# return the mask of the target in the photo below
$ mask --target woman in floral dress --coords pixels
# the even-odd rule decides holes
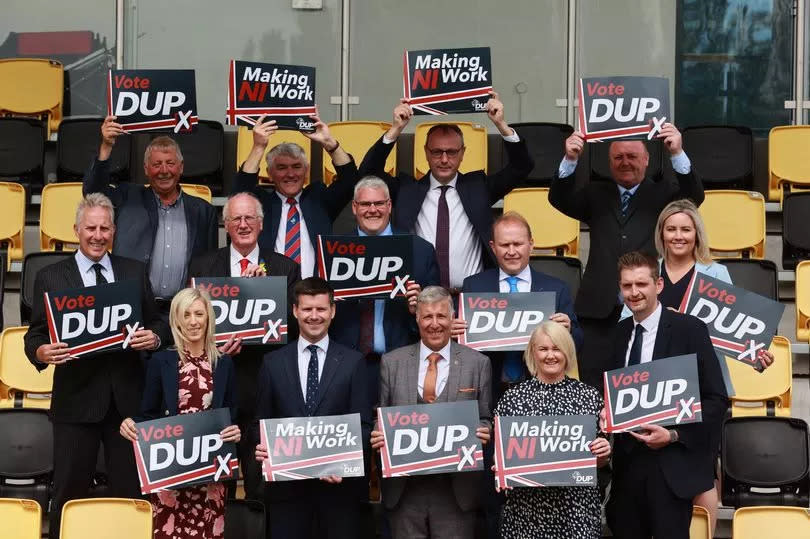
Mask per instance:
[[[214,315],[208,295],[198,289],[188,288],[176,293],[170,307],[170,325],[177,349],[163,351],[153,355],[149,362],[142,406],[142,416],[136,419],[128,418],[123,421],[120,428],[122,436],[130,440],[138,440],[134,422],[172,415],[192,413],[210,409],[226,407],[231,409],[231,418],[235,413],[235,382],[233,364],[229,355],[219,357],[215,342]],[[158,539],[221,539],[224,535],[225,486],[222,482],[175,489],[151,494],[153,509],[153,538]],[[220,432],[223,441],[238,442],[240,438],[239,426],[230,425]]]

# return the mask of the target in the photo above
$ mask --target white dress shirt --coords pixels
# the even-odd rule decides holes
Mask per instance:
[[[95,271],[92,266],[97,262],[90,259],[78,249],[75,251],[75,258],[83,283],[85,287],[94,286],[97,284]],[[98,263],[102,265],[102,274],[109,284],[115,282],[115,280],[109,255],[106,252]]]
[[[678,174],[688,174],[691,170],[691,162],[684,150],[678,154],[670,157],[673,168]],[[565,178],[573,174],[579,161],[577,160],[572,160],[565,156],[564,156],[558,168],[558,177],[561,179]]]
[[[311,354],[307,347],[313,344],[318,347],[317,353],[318,361],[318,379],[321,379],[327,351],[329,343],[329,338],[327,334],[319,341],[315,343],[311,343],[302,337],[299,337],[297,345],[298,355],[298,362],[299,378],[301,387],[302,395],[306,401],[307,379],[308,371]]]
[[[241,259],[247,258],[251,264],[258,265],[259,261],[259,248],[257,244],[252,251],[246,256],[242,256],[232,245],[229,247],[230,257],[230,263],[229,265],[231,277],[241,277]]]
[[[657,332],[662,312],[662,305],[659,301],[657,307],[654,312],[645,319],[638,323],[644,327],[643,339],[641,353],[640,363],[646,363],[652,361]],[[625,366],[628,365],[630,353],[635,337],[635,328],[636,324],[634,320],[634,326],[627,348],[625,359]]]
[[[449,374],[450,341],[438,352],[442,357],[437,363],[437,375],[435,395],[438,397],[442,392],[447,382]],[[423,397],[424,382],[427,371],[429,365],[428,356],[435,352],[420,341],[419,356],[418,384],[417,388],[419,396]]]
[[[301,192],[295,198],[300,221],[300,245],[301,263],[300,265],[302,278],[312,277],[314,273],[315,255],[314,249],[307,230],[305,218],[300,204]],[[276,192],[282,203],[280,222],[274,250],[278,253],[285,255],[287,218],[290,206],[287,202],[288,197]]]
[[[531,268],[527,265],[521,272],[514,276],[518,278],[517,284],[518,292],[531,292]],[[510,293],[510,286],[507,279],[510,275],[503,271],[503,269],[499,269],[499,292],[504,293]]]

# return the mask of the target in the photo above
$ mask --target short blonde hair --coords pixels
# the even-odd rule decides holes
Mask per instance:
[[[97,207],[105,209],[109,214],[110,220],[114,228],[115,216],[114,206],[110,199],[105,195],[98,192],[94,192],[86,195],[82,198],[77,206],[75,218],[75,225],[78,228],[86,210]]]
[[[575,344],[569,331],[562,325],[554,321],[546,320],[538,325],[531,334],[530,339],[524,354],[524,361],[531,375],[535,377],[537,373],[534,356],[534,351],[537,341],[541,334],[547,335],[555,346],[562,352],[566,359],[565,368],[565,373],[570,373],[577,368],[577,362]]]
[[[697,261],[703,264],[712,264],[711,254],[708,245],[708,239],[704,223],[695,204],[690,200],[686,199],[682,199],[671,202],[663,209],[658,218],[655,231],[655,245],[659,255],[666,260],[666,246],[663,240],[664,225],[667,219],[678,213],[683,213],[691,218],[696,232],[695,236],[695,246],[693,251],[693,255]]]
[[[183,317],[185,313],[195,301],[201,300],[205,306],[208,317],[207,326],[205,333],[204,349],[213,370],[219,355],[216,345],[215,332],[215,318],[210,298],[206,291],[196,288],[186,288],[179,291],[172,300],[170,308],[170,317],[169,322],[175,345],[182,361],[184,355],[186,338],[182,328]]]

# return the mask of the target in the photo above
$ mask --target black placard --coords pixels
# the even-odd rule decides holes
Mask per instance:
[[[554,313],[556,302],[556,292],[528,292],[524,293],[462,293],[459,298],[459,317],[467,322],[467,327],[463,335],[459,336],[459,343],[478,350],[517,351],[525,350],[532,332],[537,325]]]
[[[108,76],[107,98],[108,102],[108,114],[117,116],[117,123],[122,124],[124,132],[152,131],[173,132],[192,132],[199,121],[197,109],[194,70],[172,70],[138,69],[136,70],[110,70]]]
[[[622,138],[652,138],[664,122],[671,121],[668,79],[659,77],[611,76],[611,77],[580,78],[578,91],[579,117],[579,129],[583,134],[586,141]]]

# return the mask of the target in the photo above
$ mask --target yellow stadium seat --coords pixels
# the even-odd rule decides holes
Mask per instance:
[[[332,135],[341,145],[346,152],[352,155],[358,167],[369,148],[391,127],[391,123],[364,121],[350,121],[346,122],[337,122],[328,124]],[[329,184],[337,173],[328,153],[323,149],[323,177],[324,183]],[[395,146],[391,151],[385,163],[385,171],[392,176],[396,176],[397,171],[396,167],[397,151],[395,142]]]
[[[705,191],[705,199],[699,209],[705,224],[708,237],[709,249],[718,256],[739,257],[748,257],[763,260],[765,253],[765,199],[759,192],[730,190]]]
[[[7,268],[11,268],[12,262],[21,262],[24,257],[24,240],[23,236],[25,220],[25,190],[20,184],[7,182],[0,182],[0,213],[3,217],[0,221],[0,241],[7,243]]]
[[[82,198],[82,182],[70,182],[66,183],[53,183],[45,185],[42,190],[40,210],[40,251],[51,251],[60,250],[71,251],[77,249],[79,240],[74,230],[76,211],[78,205]]]
[[[50,399],[53,382],[54,367],[50,366],[39,372],[29,361],[25,355],[23,338],[29,327],[22,327],[8,327],[0,335],[0,408],[35,408],[48,409],[50,405]]]
[[[732,524],[732,538],[737,539],[796,539],[810,537],[810,509],[802,507],[780,506],[756,506],[739,508],[734,512]]]
[[[796,330],[797,340],[801,342],[806,342],[810,341],[810,261],[801,261],[796,267],[795,275],[796,285],[795,298],[796,296]]]
[[[199,184],[192,184],[180,183],[183,192],[188,194],[194,196],[201,198],[209,203],[213,202],[212,201],[212,193],[209,187],[205,185]]]
[[[559,256],[577,257],[580,227],[578,221],[563,214],[551,205],[548,199],[549,188],[523,188],[513,190],[504,197],[504,213],[508,211],[514,211],[522,215],[530,224],[534,238],[534,248],[535,254],[545,251],[554,251]]]
[[[689,539],[712,539],[712,534],[709,514],[706,508],[695,505],[693,508],[692,521],[691,519]]]
[[[69,501],[63,507],[60,532],[61,539],[152,539],[152,507],[148,501],[137,499],[109,498],[93,498],[91,499],[77,499]]]
[[[270,183],[265,157],[269,150],[273,147],[283,142],[290,142],[295,143],[302,147],[306,155],[307,162],[311,164],[311,141],[305,136],[298,131],[290,130],[278,130],[270,137],[270,141],[260,162],[259,173],[259,183]],[[245,126],[239,126],[237,137],[237,157],[236,170],[238,170],[247,158],[253,146],[252,130]],[[308,176],[305,181],[305,185],[309,184],[310,180]]]
[[[769,200],[782,202],[784,188],[784,184],[790,184],[791,188],[796,187],[805,189],[810,188],[810,163],[807,159],[807,150],[810,145],[810,126],[779,126],[771,129],[768,140],[769,183],[768,188]]]
[[[786,337],[775,336],[769,349],[774,356],[774,363],[760,374],[751,367],[731,358],[725,358],[736,394],[731,400],[731,407],[732,417],[757,416],[771,415],[789,417],[791,413],[792,371],[792,355],[790,342]]]
[[[0,522],[2,522],[2,533],[4,537],[19,539],[40,539],[41,535],[41,516],[42,512],[41,507],[36,501],[27,499],[0,498]]]
[[[488,148],[487,129],[481,125],[468,122],[427,122],[418,125],[415,130],[414,137],[414,177],[418,179],[428,173],[429,167],[424,148],[428,130],[434,125],[442,123],[449,123],[457,125],[461,130],[464,136],[465,154],[458,172],[465,173],[478,170],[488,171]]]
[[[47,132],[48,136],[57,130],[62,118],[62,109],[64,89],[64,72],[63,65],[57,61],[44,59],[9,58],[0,60],[0,114],[16,116],[29,116],[46,118]]]

